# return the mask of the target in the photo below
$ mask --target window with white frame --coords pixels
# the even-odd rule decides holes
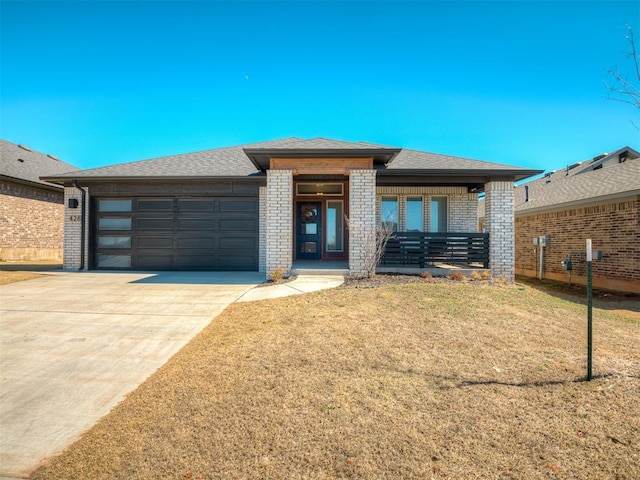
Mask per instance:
[[[406,201],[405,220],[405,229],[409,232],[419,232],[424,231],[423,197],[407,197]]]
[[[446,196],[440,196],[438,197],[431,197],[430,208],[430,232],[447,232],[448,228],[448,200]]]
[[[392,226],[394,231],[397,231],[398,227],[398,200],[396,196],[383,196],[381,200],[381,211],[380,209],[381,216],[380,221],[386,226]]]

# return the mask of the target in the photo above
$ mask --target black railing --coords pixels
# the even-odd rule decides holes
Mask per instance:
[[[380,266],[402,266],[423,268],[436,263],[457,264],[464,264],[481,263],[485,269],[489,267],[489,233],[437,233],[415,232],[396,232],[388,242]]]

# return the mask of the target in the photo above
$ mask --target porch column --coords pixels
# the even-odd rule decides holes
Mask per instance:
[[[84,223],[85,227],[84,238],[84,250],[82,247],[82,194],[76,187],[64,187],[64,232],[63,255],[63,269],[73,271],[82,270],[88,270],[89,260],[89,195],[90,194],[86,193],[85,216]],[[77,200],[77,208],[70,208],[69,204],[71,199]],[[82,187],[85,192],[89,192],[87,187]],[[84,252],[84,261],[82,261],[82,252]]]
[[[365,261],[368,255],[368,250],[375,248],[376,214],[376,171],[372,169],[352,169],[349,175],[349,266],[350,274],[359,275],[366,274]]]
[[[265,265],[267,275],[275,269],[282,269],[286,272],[290,271],[292,266],[293,234],[293,179],[292,170],[271,170],[267,170],[265,231],[266,235],[265,248],[266,252]]]
[[[490,246],[489,250],[491,277],[495,279],[505,278],[508,282],[513,283],[515,278],[515,243],[514,220],[514,181],[491,181],[485,184],[485,210],[486,228],[489,235]]]

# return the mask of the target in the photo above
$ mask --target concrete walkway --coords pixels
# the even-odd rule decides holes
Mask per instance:
[[[42,278],[0,286],[0,475],[2,479],[26,478],[49,457],[60,453],[177,352],[233,301],[253,301],[303,293],[337,286],[343,282],[343,277],[300,277],[287,284],[252,288],[263,281],[265,275],[256,273],[135,273],[109,272],[71,273],[57,272]]]
[[[344,276],[326,275],[301,275],[291,282],[251,289],[241,296],[237,301],[242,302],[265,300],[265,299],[276,298],[305,293],[326,289],[335,288],[341,285],[344,281]]]

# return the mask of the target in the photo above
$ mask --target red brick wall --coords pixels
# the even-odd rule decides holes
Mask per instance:
[[[593,250],[602,250],[604,259],[593,262],[593,272],[594,286],[618,290],[640,292],[640,196],[633,196],[620,200],[586,207],[570,208],[565,210],[527,215],[516,215],[515,225],[516,237],[516,274],[534,277],[538,275],[539,249],[533,245],[533,237],[545,235],[549,236],[549,246],[544,249],[544,278],[568,281],[568,273],[561,268],[561,263],[571,252],[573,263],[572,282],[585,283],[586,269],[585,254],[587,238],[592,238]]]
[[[0,259],[5,260],[58,260],[62,258],[63,233],[64,221],[64,198],[63,193],[1,180],[0,185]]]

